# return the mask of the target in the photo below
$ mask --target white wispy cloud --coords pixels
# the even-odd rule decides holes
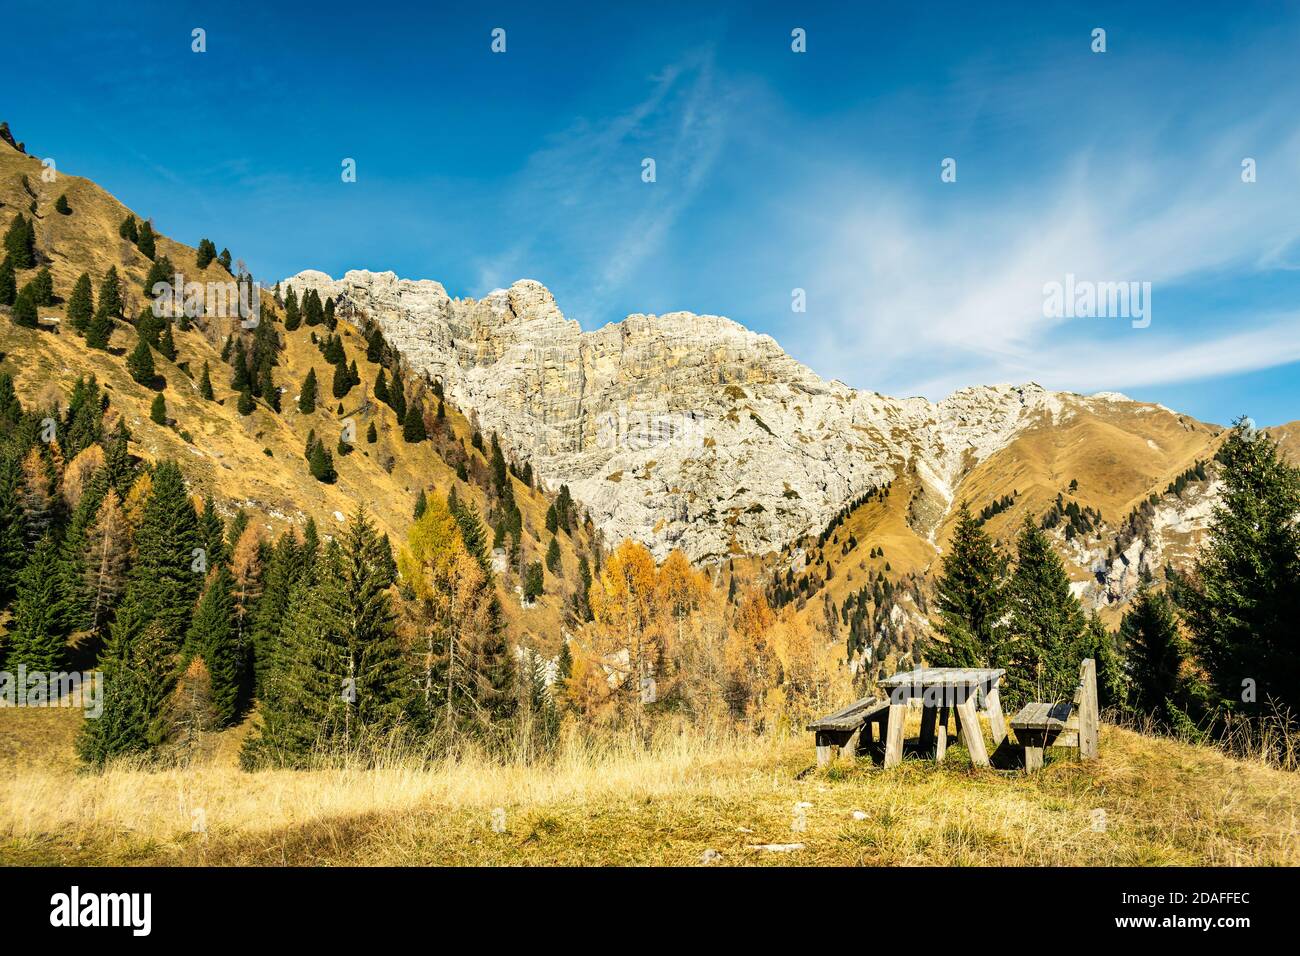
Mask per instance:
[[[942,201],[905,195],[887,182],[850,170],[826,188],[826,229],[810,257],[817,262],[810,287],[832,305],[808,325],[791,327],[787,336],[801,356],[824,373],[870,387],[936,397],[971,383],[1032,378],[1052,387],[1109,388],[1186,381],[1261,368],[1300,358],[1300,349],[1278,342],[1281,335],[1295,342],[1296,318],[1255,316],[1246,306],[1176,307],[1177,293],[1198,282],[1245,283],[1276,268],[1293,268],[1300,231],[1300,196],[1287,173],[1300,141],[1298,128],[1269,116],[1223,128],[1216,136],[1175,152],[1139,143],[1079,150],[1067,169],[947,210]],[[1043,286],[1071,274],[1087,280],[1152,282],[1154,325],[1117,336],[1093,319],[1050,319],[1043,316]],[[1239,175],[1244,154],[1257,160],[1261,182],[1245,185]],[[845,195],[883,196],[845,208]]]
[[[690,52],[648,79],[647,95],[628,109],[599,123],[579,118],[531,156],[504,193],[501,215],[513,234],[504,252],[479,262],[479,280],[484,291],[530,274],[551,283],[576,275],[582,279],[571,284],[577,293],[565,301],[566,311],[588,322],[622,317],[608,314],[610,301],[635,277],[637,270],[671,240],[673,227],[700,193],[726,136],[732,91],[716,77],[712,49],[704,48]],[[642,182],[642,159],[655,159],[656,182]]]

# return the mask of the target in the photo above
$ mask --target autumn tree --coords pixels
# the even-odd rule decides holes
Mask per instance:
[[[590,598],[594,618],[595,648],[609,663],[626,659],[619,688],[621,698],[629,704],[634,727],[643,730],[643,690],[656,676],[664,648],[661,629],[656,627],[657,607],[657,571],[653,558],[644,546],[632,540],[624,540],[604,564],[591,589]]]
[[[420,609],[420,635],[413,650],[420,711],[429,726],[440,728],[450,740],[467,731],[482,731],[509,714],[514,706],[512,665],[505,639],[495,592],[486,568],[466,544],[463,524],[447,505],[434,496],[411,529],[401,563],[403,579],[412,592]]]

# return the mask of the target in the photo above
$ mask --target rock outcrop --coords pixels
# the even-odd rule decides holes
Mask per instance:
[[[735,553],[761,554],[779,549],[803,533],[820,531],[847,502],[909,470],[934,505],[931,525],[947,513],[962,475],[1029,428],[1067,416],[1080,404],[1118,401],[1114,394],[1090,398],[1047,391],[1036,385],[967,388],[936,404],[921,398],[895,399],[824,380],[785,353],[774,340],[722,317],[679,312],[656,316],[636,314],[588,333],[562,314],[548,289],[527,279],[478,299],[452,299],[437,281],[400,279],[392,273],[351,271],[338,280],[311,270],[284,280],[282,286],[334,297],[340,313],[374,320],[411,370],[439,380],[457,405],[476,414],[485,432],[494,432],[551,487],[566,483],[611,542],[629,536],[645,542],[659,557],[678,546],[695,560],[718,560]]]

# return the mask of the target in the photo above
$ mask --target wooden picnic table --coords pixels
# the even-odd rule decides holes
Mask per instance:
[[[889,695],[884,767],[901,764],[903,747],[903,725],[909,701],[918,698],[923,702],[920,741],[923,752],[933,746],[935,761],[942,761],[946,751],[949,714],[956,715],[958,729],[975,765],[989,766],[989,758],[978,716],[977,703],[982,696],[996,747],[1007,738],[1006,725],[999,699],[998,684],[1005,673],[1004,669],[924,667],[894,674],[878,683]]]

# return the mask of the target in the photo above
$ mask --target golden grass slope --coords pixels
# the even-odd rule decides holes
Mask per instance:
[[[888,772],[863,759],[815,771],[808,737],[759,738],[695,732],[665,734],[648,749],[570,735],[552,764],[503,763],[472,755],[425,766],[399,759],[376,769],[241,773],[229,756],[185,769],[144,772],[118,769],[96,777],[49,759],[35,765],[11,748],[0,757],[0,864],[399,865],[696,865],[710,848],[729,865],[1300,865],[1300,777],[1262,764],[1228,758],[1215,750],[1103,725],[1100,759],[1083,765],[1064,755],[1038,774],[972,768],[958,745],[943,765],[910,759]],[[75,711],[0,711],[0,739],[42,735],[64,747],[80,717]],[[795,804],[808,802],[806,831],[792,831]],[[490,816],[497,806],[506,811],[506,831],[493,833]],[[768,843],[804,845],[788,854],[752,849]],[[30,749],[49,753],[44,738]],[[194,832],[195,810],[206,828]]]

